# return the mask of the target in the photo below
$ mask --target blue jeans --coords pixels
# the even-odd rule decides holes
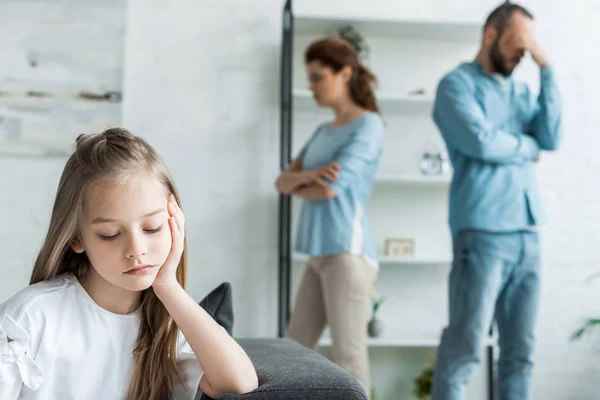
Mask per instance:
[[[526,400],[530,398],[529,384],[532,367],[532,355],[540,285],[540,254],[538,233],[526,231],[507,233],[495,233],[471,230],[462,230],[453,237],[454,258],[449,281],[449,324],[444,330],[438,350],[434,376],[432,400],[464,400],[466,386],[475,368],[479,363],[479,357],[494,318],[498,327],[500,354],[498,366],[499,400]]]

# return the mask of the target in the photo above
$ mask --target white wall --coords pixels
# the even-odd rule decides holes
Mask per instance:
[[[278,127],[279,15],[281,11],[278,2],[184,1],[164,5],[158,1],[135,1],[129,1],[124,83],[124,126],[148,138],[164,156],[176,179],[186,215],[189,251],[189,291],[198,299],[223,280],[232,282],[235,305],[235,334],[239,336],[266,336],[276,334],[277,290],[277,198],[273,190],[273,182],[277,172]]]
[[[148,139],[165,156],[180,188],[187,217],[190,249],[189,291],[198,299],[224,279],[233,283],[236,316],[235,331],[236,336],[275,336],[277,301],[277,198],[272,186],[278,167],[278,115],[279,55],[282,1],[276,0],[179,0],[166,3],[155,0],[130,0],[127,9],[123,125]],[[574,345],[566,340],[584,316],[600,314],[598,286],[583,282],[600,264],[600,254],[596,232],[600,191],[596,183],[600,165],[598,157],[600,118],[596,94],[600,92],[600,80],[597,75],[600,59],[595,42],[600,35],[600,24],[596,23],[600,2],[579,0],[570,4],[560,0],[524,2],[536,14],[541,41],[554,62],[564,101],[565,142],[560,152],[543,156],[539,166],[540,183],[550,219],[543,240],[545,274],[534,385],[536,399],[568,400],[597,398],[600,370],[598,336]],[[32,261],[43,235],[62,161],[1,159],[0,164],[0,220],[5,228],[0,231],[0,301],[26,284]],[[320,8],[325,13],[398,16],[406,18],[459,19],[481,20],[496,2],[468,0],[427,0],[408,2],[346,0],[342,10],[337,0],[295,0],[306,10]],[[445,274],[420,271],[416,276],[400,271],[401,279],[415,280],[410,293],[430,292],[445,279]],[[407,317],[401,309],[388,308],[387,317],[397,312],[399,321]]]
[[[69,152],[77,134],[93,132],[118,123],[121,117],[121,104],[98,101],[84,101],[76,95],[81,92],[100,94],[122,90],[125,4],[122,0],[107,0],[100,4],[82,0],[45,0],[11,1],[0,1],[0,119],[0,245],[0,302],[4,300],[28,283],[34,260],[46,230],[54,195],[66,158],[24,158],[6,153],[22,147],[12,145],[3,127],[6,117],[19,122],[16,132],[21,142],[29,142],[27,148],[42,151],[46,149],[64,153]],[[40,99],[23,96],[26,91],[45,92],[50,97]],[[29,63],[31,55],[37,60],[37,66],[31,67]],[[45,144],[38,147],[34,142]]]
[[[238,320],[236,331],[240,334],[260,335],[274,334],[276,325],[276,195],[271,187],[278,163],[277,150],[278,120],[277,115],[281,1],[215,1],[198,3],[184,0],[163,8],[156,2],[130,1],[125,86],[125,124],[151,139],[167,157],[182,189],[190,225],[190,239],[197,247],[191,256],[196,269],[191,271],[190,290],[199,294],[223,279],[233,280]],[[600,32],[591,16],[597,9],[575,7],[556,1],[528,3],[537,16],[541,41],[556,64],[565,103],[565,142],[561,153],[544,156],[539,168],[540,181],[551,221],[544,234],[545,283],[539,333],[538,360],[534,382],[536,398],[563,399],[592,399],[599,388],[591,377],[599,372],[595,341],[569,345],[567,338],[582,317],[595,312],[598,296],[594,287],[583,283],[600,259],[600,253],[595,249],[594,218],[600,216],[595,206],[600,194],[591,184],[600,163],[595,157],[595,131],[599,123],[592,104],[600,82],[595,75],[599,59],[592,50],[592,41]],[[392,2],[388,1],[345,1],[342,9],[336,0],[298,0],[296,10],[328,13],[396,16],[408,18],[457,19],[481,20],[495,4],[491,2],[451,1]],[[414,274],[398,271],[399,279],[414,280],[411,290],[402,294],[410,305],[411,295],[434,291],[445,277],[445,273],[421,271]],[[407,321],[401,309],[394,307],[385,311]]]

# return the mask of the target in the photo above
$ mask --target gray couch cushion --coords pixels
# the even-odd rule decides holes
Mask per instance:
[[[367,396],[358,382],[347,372],[326,358],[316,352],[312,351],[297,343],[287,339],[241,339],[237,340],[252,360],[259,378],[259,386],[257,390],[244,395],[228,394],[220,398],[224,400],[293,400],[315,399],[344,400],[367,400]],[[210,399],[204,395],[203,400]]]
[[[232,336],[234,318],[233,313],[231,286],[229,282],[224,282],[207,295],[199,304],[204,308],[207,313]]]

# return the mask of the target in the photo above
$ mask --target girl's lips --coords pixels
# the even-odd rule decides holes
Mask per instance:
[[[144,265],[142,266],[137,266],[125,272],[125,274],[134,275],[142,275],[150,272],[154,267],[153,265]]]

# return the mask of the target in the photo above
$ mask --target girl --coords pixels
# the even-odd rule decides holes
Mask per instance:
[[[330,326],[333,342],[332,359],[353,375],[369,394],[370,378],[366,339],[369,297],[378,269],[376,249],[367,226],[365,211],[382,151],[383,126],[372,87],[377,79],[359,60],[355,49],[346,41],[336,38],[328,38],[312,43],[306,51],[305,60],[311,90],[318,105],[331,108],[335,114],[335,121],[320,125],[291,165],[290,170],[281,174],[276,182],[277,189],[284,194],[294,194],[304,199],[297,234],[296,251],[310,255],[298,293],[288,329],[288,336],[311,348],[315,347],[326,324]]]
[[[161,157],[143,140],[122,129],[110,129],[100,134],[80,135],[76,142],[76,149],[67,162],[60,181],[46,238],[35,264],[29,286],[0,306],[0,398],[4,400],[23,399],[120,399],[135,400],[194,399],[198,387],[214,399],[227,392],[248,392],[257,388],[257,376],[250,360],[241,348],[184,290],[186,277],[186,246],[184,236],[184,217],[173,181]]]

